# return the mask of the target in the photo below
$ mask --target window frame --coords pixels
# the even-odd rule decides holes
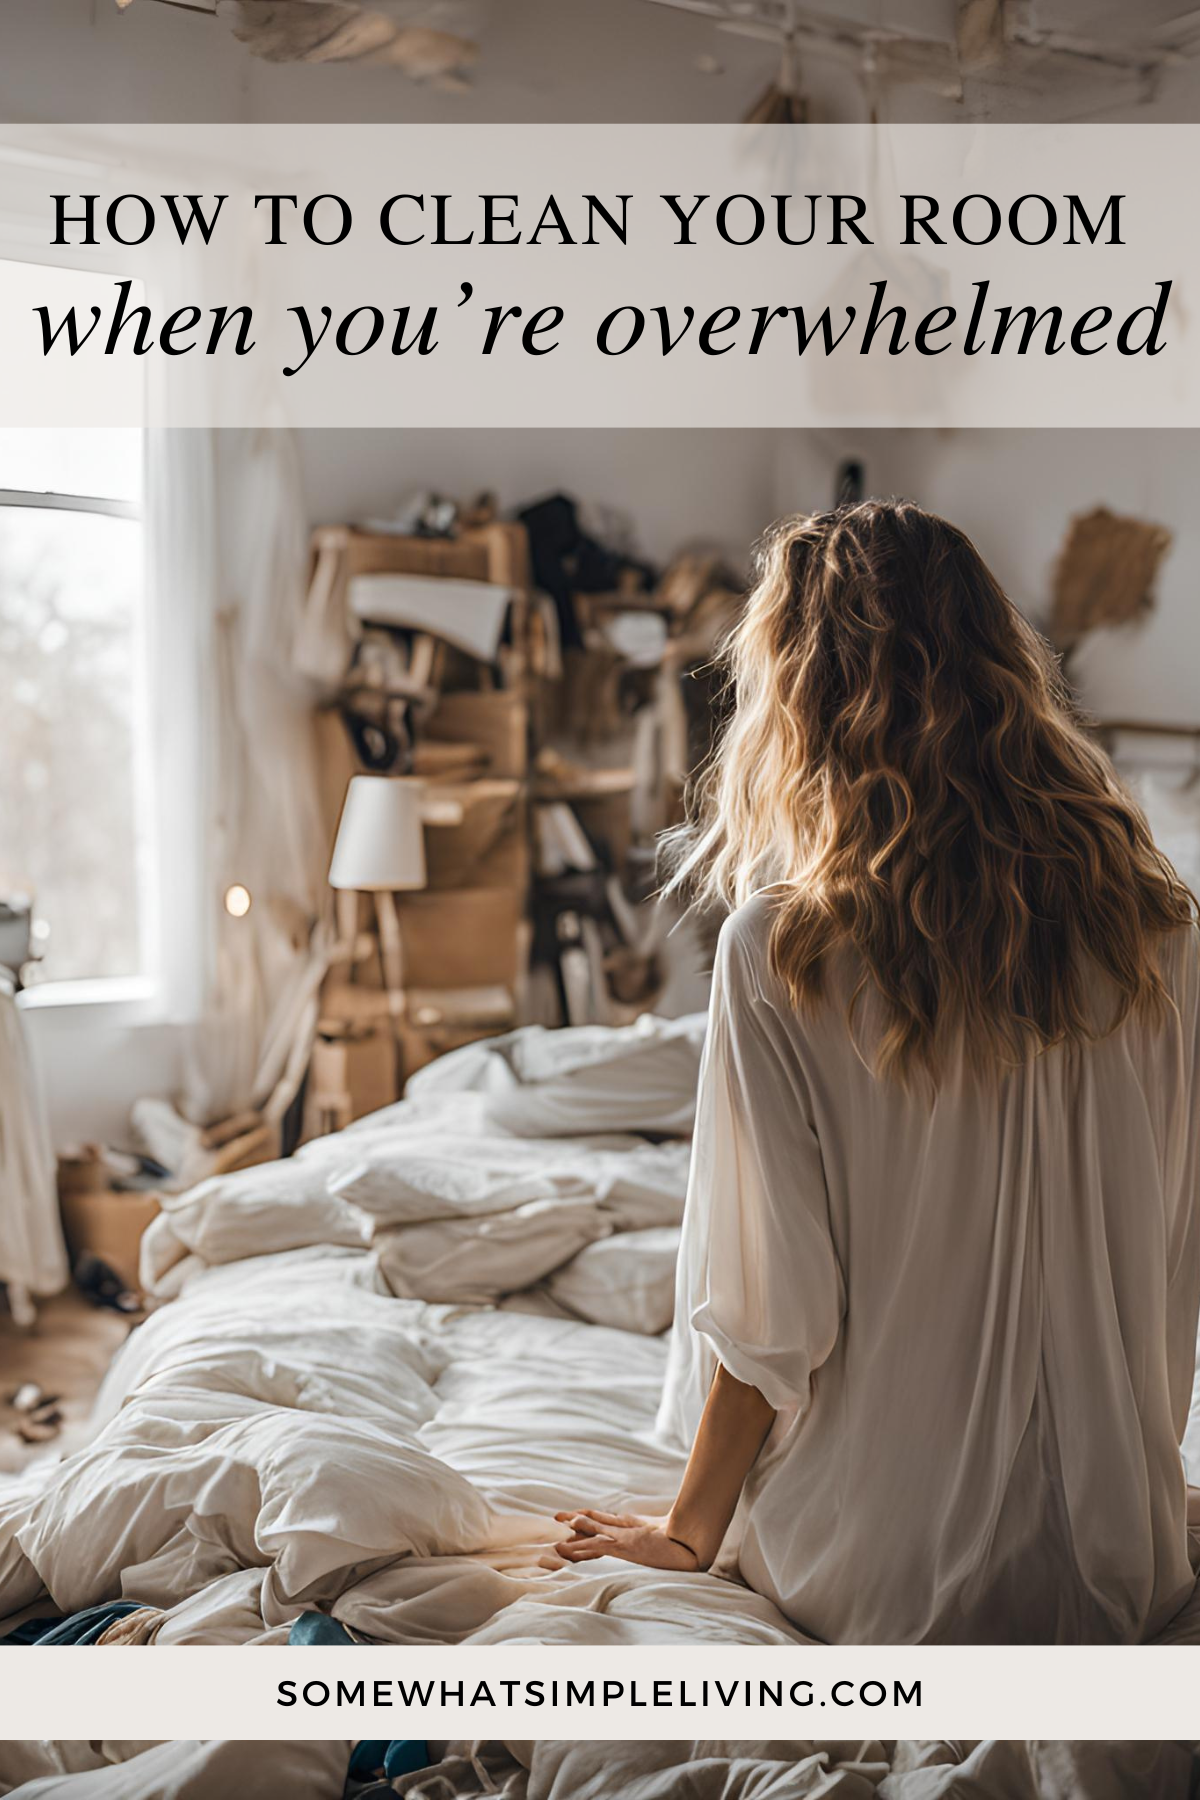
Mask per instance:
[[[135,837],[147,845],[147,853],[138,856],[133,874],[138,911],[139,974],[67,978],[37,983],[21,991],[22,1009],[41,1010],[86,1006],[113,1024],[152,1023],[162,1017],[161,931],[158,911],[159,814],[150,755],[148,706],[150,607],[145,505],[134,501],[49,490],[0,487],[0,509],[43,510],[112,517],[139,523],[143,531],[140,546],[143,576],[134,633],[135,695],[134,699],[133,748]],[[148,434],[142,426],[143,468],[143,497]]]
[[[144,508],[133,502],[91,496],[61,493],[55,490],[27,490],[0,487],[0,507],[54,510],[107,515],[144,523]]]
[[[207,954],[196,898],[203,878],[204,858],[194,784],[202,761],[199,685],[173,694],[175,729],[164,744],[155,733],[155,688],[179,673],[172,651],[186,635],[186,626],[162,600],[158,578],[159,547],[152,461],[162,407],[152,370],[146,369],[140,426],[143,441],[141,662],[137,700],[141,725],[135,752],[140,805],[146,808],[148,855],[140,859],[138,873],[143,975],[36,984],[19,995],[22,1008],[69,1017],[72,1008],[89,1041],[110,1043],[110,1030],[190,1026],[202,1017],[205,1005]],[[12,149],[0,142],[0,205],[0,263],[33,263],[121,279],[132,273],[118,248],[112,245],[56,247],[46,243],[39,184],[25,191],[21,181],[21,164],[62,174],[62,186],[91,185],[110,159],[90,146],[78,151]],[[146,304],[154,304],[156,284],[151,270],[138,275]],[[130,503],[104,501],[95,505],[109,509]],[[202,0],[201,10],[215,12],[215,4]]]

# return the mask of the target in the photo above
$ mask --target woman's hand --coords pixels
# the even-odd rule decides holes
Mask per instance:
[[[560,1512],[555,1515],[556,1522],[570,1526],[571,1536],[553,1547],[564,1560],[575,1563],[608,1556],[655,1568],[678,1571],[697,1571],[701,1564],[693,1551],[667,1534],[667,1519],[612,1514],[590,1509],[573,1512]]]
[[[680,1489],[666,1517],[611,1514],[588,1508],[555,1513],[555,1521],[570,1528],[570,1536],[555,1544],[540,1561],[547,1569],[608,1556],[663,1570],[690,1572],[708,1570],[718,1558],[747,1473],[758,1455],[777,1414],[757,1389],[742,1383],[718,1365]]]

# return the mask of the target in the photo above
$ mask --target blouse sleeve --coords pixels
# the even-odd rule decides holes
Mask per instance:
[[[782,1016],[766,993],[760,954],[741,940],[737,916],[723,928],[715,966],[683,1236],[683,1279],[690,1322],[734,1378],[756,1387],[775,1409],[807,1403],[812,1375],[834,1349],[845,1308],[844,1282],[831,1234],[825,1176],[806,1083]]]

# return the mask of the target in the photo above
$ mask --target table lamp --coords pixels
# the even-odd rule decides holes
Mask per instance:
[[[329,871],[330,886],[339,891],[368,892],[374,895],[385,986],[392,1020],[397,1027],[405,1011],[402,939],[394,898],[396,892],[424,889],[427,881],[423,826],[426,812],[426,783],[411,778],[355,775],[349,783]]]

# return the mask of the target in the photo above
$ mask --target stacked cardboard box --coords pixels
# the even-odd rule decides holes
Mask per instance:
[[[339,953],[325,985],[309,1087],[308,1130],[333,1129],[391,1100],[407,1075],[444,1051],[514,1024],[528,957],[531,870],[529,797],[530,705],[522,655],[524,608],[515,604],[501,675],[505,686],[486,686],[496,672],[446,661],[452,679],[476,684],[448,687],[421,716],[410,771],[429,783],[437,799],[452,801],[459,822],[425,826],[427,889],[395,896],[403,953],[405,1004],[402,1019],[393,1018],[384,988],[369,898],[339,895]],[[330,849],[350,776],[363,771],[340,707],[330,707],[317,721],[323,798]],[[492,578],[515,582],[523,569],[523,547],[507,529],[489,539]],[[370,569],[408,567],[408,541],[391,539],[354,552]],[[450,546],[441,548],[438,573],[483,576],[483,570],[460,566]],[[417,543],[414,552],[423,571],[428,563],[428,545]]]
[[[115,1189],[101,1154],[87,1149],[58,1158],[58,1188],[63,1230],[73,1267],[87,1253],[109,1266],[132,1291],[140,1287],[138,1271],[141,1235],[161,1210],[158,1195],[144,1191],[123,1191]]]

